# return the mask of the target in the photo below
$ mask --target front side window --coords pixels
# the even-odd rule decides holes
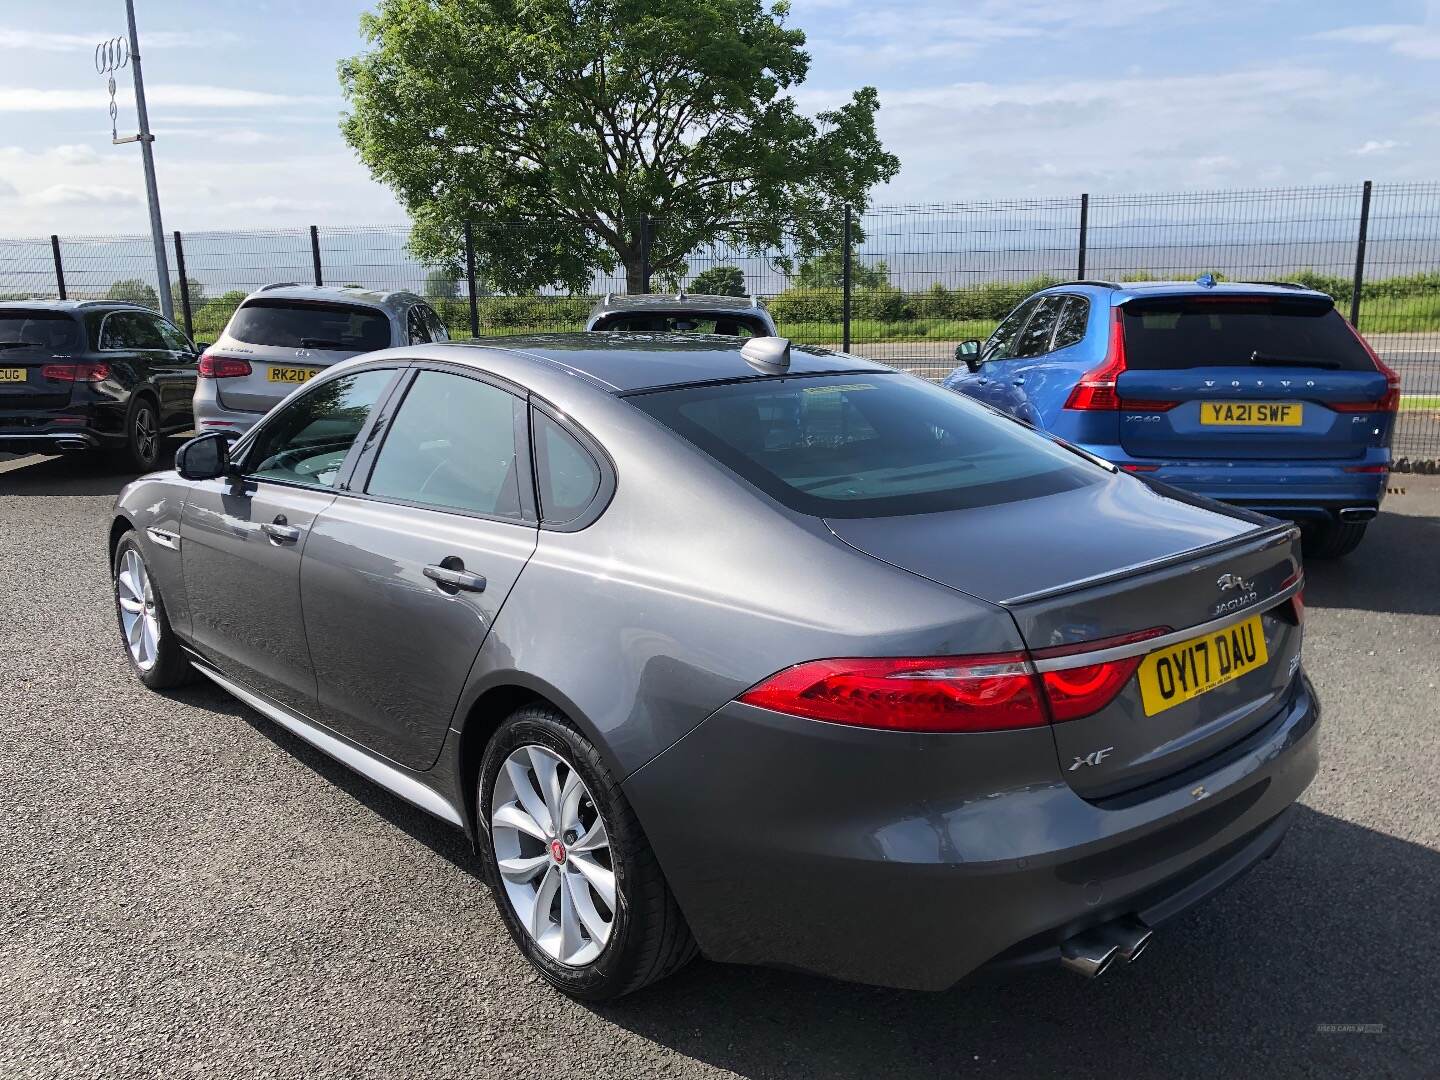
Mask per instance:
[[[226,329],[228,336],[249,344],[281,347],[360,352],[391,347],[389,315],[379,309],[356,305],[261,298],[247,301],[235,313]]]
[[[592,456],[554,419],[538,411],[534,415],[533,427],[537,476],[543,522],[556,525],[568,523],[579,517],[589,506],[599,489],[602,477],[599,467]]]
[[[1048,495],[1102,481],[1108,474],[1048,439],[957,394],[921,380],[898,375],[870,374],[769,378],[632,395],[629,400],[751,484],[793,510],[818,517],[851,518],[906,515],[979,507]]]
[[[999,324],[986,343],[981,356],[984,360],[1002,359],[1010,355],[1010,349],[1015,339],[1033,311],[1038,301],[1029,300],[1016,309]]]
[[[193,347],[186,337],[175,327],[162,318],[154,316],[147,317],[153,324],[154,328],[164,343],[165,348],[172,351],[187,352],[193,351]]]
[[[100,337],[100,350],[167,350],[166,345],[153,319],[137,312],[122,312],[110,313],[105,317]]]
[[[365,490],[369,494],[439,509],[451,509],[489,516],[519,518],[521,509],[515,425],[519,399],[502,389],[466,376],[423,370],[418,373],[389,427]]]
[[[283,406],[267,421],[246,456],[247,474],[255,479],[266,479],[317,487],[333,487],[348,453],[394,375],[392,370],[369,370],[313,385]]]

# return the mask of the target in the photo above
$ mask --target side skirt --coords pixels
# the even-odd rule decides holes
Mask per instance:
[[[327,755],[402,799],[457,827],[465,827],[461,815],[444,796],[398,768],[300,718],[225,677],[191,654],[190,659],[195,669],[233,696]]]

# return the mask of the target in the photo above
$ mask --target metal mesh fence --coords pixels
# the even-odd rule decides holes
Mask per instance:
[[[1359,186],[1057,198],[875,208],[850,220],[850,250],[808,251],[793,237],[762,251],[714,242],[650,273],[651,290],[755,294],[768,307],[783,334],[801,343],[844,348],[936,379],[951,370],[958,342],[985,337],[1009,309],[1036,289],[1081,276],[1108,280],[1189,279],[1207,271],[1234,281],[1296,281],[1331,293],[1344,314],[1353,314],[1380,356],[1402,374],[1404,397],[1395,442],[1396,457],[1440,458],[1440,183],[1374,185],[1369,195]],[[174,288],[177,320],[188,295],[194,336],[205,341],[218,334],[242,297],[265,283],[288,281],[410,290],[429,297],[456,338],[471,335],[472,301],[463,260],[443,267],[416,258],[405,226],[322,228],[190,233],[172,241],[172,276],[183,253],[187,289]],[[590,307],[608,292],[627,291],[626,271],[596,272],[585,288],[504,295],[486,286],[482,254],[476,277],[473,318],[480,335],[581,330]],[[155,305],[155,278],[148,236],[66,236],[56,240],[69,297],[121,297]],[[50,238],[0,240],[0,296],[56,295],[59,285]],[[571,225],[529,222],[486,224],[488,243],[521,247]],[[666,222],[650,220],[641,227],[662,244]],[[1362,249],[1364,272],[1357,313],[1352,296]]]

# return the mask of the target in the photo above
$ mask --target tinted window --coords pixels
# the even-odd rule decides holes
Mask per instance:
[[[192,346],[186,337],[175,327],[161,318],[153,316],[148,317],[164,344],[165,348],[175,351],[192,351]]]
[[[1009,355],[1011,345],[1038,302],[1037,300],[1030,300],[1020,306],[1002,321],[987,341],[983,351],[983,359],[1001,359]]]
[[[574,520],[590,505],[600,486],[601,472],[591,455],[563,428],[549,416],[536,411],[533,426],[537,475],[540,496],[542,520],[550,524],[561,524]]]
[[[1360,371],[1375,371],[1369,356],[1339,314],[1327,303],[1279,300],[1159,298],[1132,302],[1123,307],[1126,362],[1131,369],[1166,370],[1218,366],[1246,366],[1284,361],[1293,366],[1309,362],[1321,367]]]
[[[419,305],[410,307],[407,317],[408,338],[409,344],[422,344],[431,341],[430,331]]]
[[[435,311],[427,305],[420,305],[419,309],[429,330],[431,341],[449,341],[449,333],[443,322]]]
[[[0,367],[6,358],[18,357],[28,353],[46,356],[84,351],[85,343],[80,324],[63,313],[33,310],[0,310]]]
[[[357,351],[366,351],[387,348],[391,345],[389,319],[385,313],[376,309],[340,304],[321,304],[262,299],[245,302],[232,317],[226,332],[237,340],[252,344],[284,347]]]
[[[1051,351],[1059,350],[1078,343],[1084,338],[1090,311],[1089,300],[1083,297],[1073,296],[1068,298],[1057,320],[1056,329]]]
[[[347,454],[395,372],[388,370],[373,370],[319,383],[284,405],[267,422],[246,456],[250,476],[320,487],[333,487]]]
[[[630,400],[749,482],[792,509],[821,517],[866,517],[913,514],[988,505],[1049,494],[1095,482],[1106,474],[1049,440],[956,394],[920,380],[894,374],[811,378],[788,377],[670,390],[635,396]]]
[[[420,371],[389,428],[366,489],[371,494],[429,506],[506,517],[519,517],[520,509],[515,423],[518,399],[507,392],[477,380],[442,372]]]
[[[1066,299],[1064,296],[1051,296],[1043,297],[1031,318],[1014,342],[1009,355],[1016,358],[1032,357],[1042,355],[1050,351],[1050,340],[1054,330],[1058,314]]]
[[[152,317],[132,312],[114,312],[104,317],[99,347],[103,350],[166,350],[167,346]]]
[[[764,335],[769,332],[759,320],[739,314],[681,314],[635,313],[614,315],[601,319],[594,329],[624,332],[716,334],[747,337]]]

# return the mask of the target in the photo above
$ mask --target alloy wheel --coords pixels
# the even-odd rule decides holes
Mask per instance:
[[[122,627],[127,647],[137,667],[142,671],[150,671],[158,660],[161,632],[156,598],[143,560],[137,551],[130,549],[125,551],[116,580],[117,599]]]
[[[571,764],[550,748],[532,744],[514,749],[505,760],[493,785],[490,810],[492,844],[507,901],[531,938],[553,959],[572,967],[583,967],[596,960],[610,938],[616,913],[616,879],[607,829],[589,789]]]
[[[157,434],[154,414],[148,406],[142,404],[137,409],[134,419],[134,441],[137,452],[144,461],[152,461],[156,455],[157,445]]]

